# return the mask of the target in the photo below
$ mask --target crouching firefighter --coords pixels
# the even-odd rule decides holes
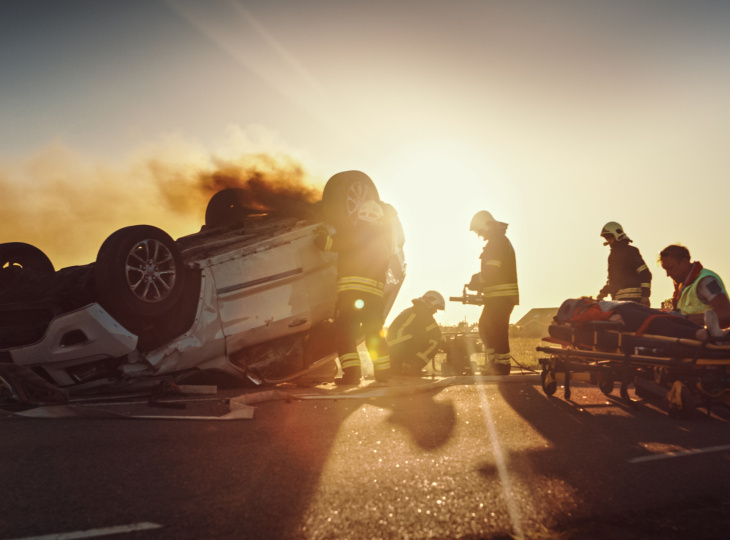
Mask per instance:
[[[434,318],[434,314],[439,310],[445,310],[445,299],[438,291],[429,290],[421,297],[412,300],[412,306],[402,311],[393,321],[389,327],[387,337],[391,360],[393,375],[420,376],[423,368],[433,359],[443,343],[441,331],[438,324]]]
[[[337,273],[337,293],[335,311],[335,326],[338,356],[344,377],[334,380],[338,385],[358,385],[361,378],[361,362],[357,347],[358,337],[363,334],[369,355],[373,363],[375,379],[380,382],[386,382],[390,375],[390,362],[387,342],[383,335],[384,313],[384,288],[391,249],[391,234],[383,222],[383,210],[379,203],[373,200],[362,202],[357,211],[357,219],[352,231],[330,234],[327,226],[316,230],[315,243],[321,250],[338,252]]]
[[[481,261],[481,271],[473,276],[467,288],[480,292],[483,298],[484,306],[479,322],[479,333],[485,348],[486,363],[482,372],[491,375],[506,375],[510,373],[511,358],[509,342],[509,320],[514,307],[519,304],[519,294],[517,278],[515,252],[505,233],[509,224],[496,221],[488,211],[480,211],[475,214],[471,221],[470,229],[487,242],[480,257]]]

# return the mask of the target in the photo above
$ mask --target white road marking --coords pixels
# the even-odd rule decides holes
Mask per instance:
[[[109,527],[64,533],[60,533],[38,536],[21,538],[12,540],[70,540],[82,538],[88,538],[127,533],[146,530],[161,528],[163,525],[147,522],[141,522],[133,524]]]
[[[698,449],[687,450],[647,456],[638,457],[629,460],[629,463],[636,463],[681,457],[692,455],[726,451],[730,450],[730,445],[724,445],[720,446],[716,446]]]
[[[509,516],[514,532],[514,538],[519,539],[525,538],[522,528],[520,514],[513,496],[511,482],[508,473],[506,463],[496,431],[491,412],[489,401],[486,395],[484,385],[477,386],[480,395],[480,399],[494,455],[499,476],[506,502]]]

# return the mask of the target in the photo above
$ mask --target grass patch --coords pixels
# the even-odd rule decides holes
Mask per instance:
[[[517,363],[527,369],[531,369],[539,371],[540,367],[538,358],[545,355],[536,351],[536,347],[543,344],[540,337],[524,337],[510,336],[510,351],[513,358],[512,364],[514,368]],[[469,355],[473,369],[480,365],[484,365],[485,361],[483,352],[474,352]],[[446,354],[440,353],[435,356],[435,365],[437,372],[441,372],[442,368],[442,364],[446,359]],[[478,338],[478,334],[474,332],[469,334],[480,346],[481,342]],[[426,370],[431,372],[432,368],[430,363]]]
[[[533,369],[537,369],[540,367],[538,357],[546,355],[537,351],[535,347],[546,344],[540,340],[543,338],[533,337],[516,337],[510,339],[510,345],[511,353],[515,360],[525,367]]]

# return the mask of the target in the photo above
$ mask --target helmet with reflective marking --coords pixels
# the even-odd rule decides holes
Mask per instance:
[[[605,238],[611,236],[617,241],[627,240],[629,242],[633,242],[627,235],[620,224],[616,222],[607,222],[603,227],[601,231],[600,236]],[[604,242],[604,245],[608,245],[608,242]]]
[[[419,298],[427,307],[431,308],[435,308],[438,310],[445,310],[445,300],[443,296],[438,292],[433,290],[428,290],[423,296]]]
[[[360,205],[357,211],[358,219],[367,223],[376,224],[381,222],[384,214],[383,209],[375,200],[367,200]]]

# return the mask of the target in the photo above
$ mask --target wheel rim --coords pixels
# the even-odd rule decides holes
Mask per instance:
[[[153,239],[147,239],[136,244],[130,251],[127,257],[125,268],[126,282],[133,295],[138,299],[147,303],[157,303],[166,299],[171,293],[174,287],[177,272],[174,258],[170,250],[162,243]]]
[[[356,219],[359,206],[365,201],[374,198],[369,187],[361,182],[355,182],[350,185],[348,191],[347,189],[346,207],[348,215],[354,220]]]

